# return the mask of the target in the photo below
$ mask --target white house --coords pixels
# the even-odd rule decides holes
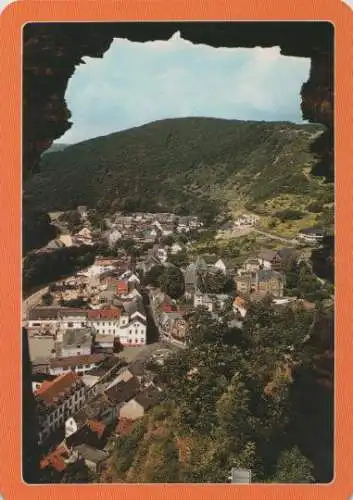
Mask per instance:
[[[159,259],[161,263],[165,263],[166,262],[168,258],[168,254],[166,250],[167,249],[162,248],[158,248],[156,254],[157,254],[157,258]]]
[[[86,328],[87,324],[87,311],[79,309],[58,309],[58,317],[59,325],[61,330]]]
[[[215,268],[220,270],[225,274],[227,270],[226,266],[222,259],[219,259],[214,265]]]
[[[147,340],[147,327],[146,320],[142,319],[139,315],[134,318],[130,319],[128,315],[121,315],[121,321],[119,329],[119,336],[120,342],[124,345],[130,346],[134,346],[145,345]]]
[[[42,444],[51,434],[64,425],[68,417],[79,410],[84,404],[86,397],[86,387],[78,375],[72,372],[68,372],[63,374],[51,381],[44,382],[36,392],[35,396],[37,403],[37,414],[39,431],[38,432],[38,438],[39,444]]]
[[[308,228],[301,230],[298,235],[298,239],[299,239],[310,244],[315,244],[320,243],[324,239],[325,233],[323,230],[316,228]]]
[[[170,249],[171,254],[174,255],[182,251],[182,246],[176,242],[174,243],[173,244]]]
[[[111,248],[114,247],[118,240],[119,241],[121,239],[122,235],[117,229],[115,229],[109,233],[108,236],[108,244]]]
[[[96,347],[103,349],[107,351],[113,351],[114,345],[114,338],[115,340],[114,334],[109,335],[105,334],[97,334],[95,338]]]
[[[80,375],[84,375],[86,373],[99,366],[104,360],[106,356],[103,354],[90,354],[92,355],[66,357],[64,358],[55,358],[50,360],[49,368],[48,372],[52,375],[60,375],[72,371]]]
[[[202,306],[202,307],[206,307],[209,312],[213,312],[214,308],[214,302],[213,300],[209,295],[200,293],[195,293],[194,298],[194,307],[196,308]]]
[[[44,306],[42,307],[36,307],[30,310],[28,314],[28,320],[26,326],[30,329],[36,330],[39,332],[43,332],[48,331],[54,334],[60,325],[60,321],[58,317],[58,313],[60,309],[57,307],[48,307]]]
[[[121,310],[119,309],[100,309],[96,310],[89,310],[87,323],[89,327],[93,328],[99,335],[114,335],[116,338],[119,334],[119,329]]]

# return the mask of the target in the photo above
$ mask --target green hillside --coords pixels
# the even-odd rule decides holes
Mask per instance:
[[[202,118],[183,118],[158,121],[143,126],[82,142],[68,147],[61,151],[43,156],[40,173],[32,177],[25,185],[25,205],[37,210],[52,211],[72,209],[81,204],[106,211],[123,209],[128,210],[174,211],[180,214],[195,213],[212,216],[226,206],[233,211],[243,208],[244,204],[251,210],[270,215],[277,211],[294,208],[303,212],[299,217],[308,217],[316,220],[322,213],[324,204],[332,202],[332,191],[319,179],[311,177],[310,170],[316,160],[310,150],[311,142],[324,129],[319,125],[299,125],[286,122],[258,122]],[[314,203],[316,207],[315,215],[311,216],[308,207]]]

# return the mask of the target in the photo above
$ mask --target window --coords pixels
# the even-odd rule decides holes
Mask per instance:
[[[81,322],[81,327],[85,327],[85,323],[83,322]]]
[[[69,328],[73,327],[73,323],[72,322],[68,322],[68,326]]]
[[[129,341],[130,345],[132,343],[132,339],[130,337]]]

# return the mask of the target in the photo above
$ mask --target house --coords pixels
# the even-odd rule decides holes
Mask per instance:
[[[87,310],[71,308],[73,309],[68,308],[58,309],[58,318],[60,326],[60,329],[64,330],[71,329],[81,329],[87,327]]]
[[[162,392],[154,386],[150,386],[145,390],[136,395],[135,397],[123,405],[120,409],[119,414],[119,418],[124,419],[135,420],[139,418],[143,417],[144,413],[157,404],[161,401],[162,397]]]
[[[306,228],[301,230],[298,234],[298,239],[306,243],[310,244],[314,244],[321,243],[323,240],[325,236],[325,232],[323,229],[317,228]]]
[[[61,234],[59,238],[59,240],[63,243],[65,247],[72,247],[74,244],[73,239],[71,235]]]
[[[47,249],[54,250],[61,248],[62,248],[65,246],[63,242],[59,239],[53,239],[55,240],[51,240],[46,246]]]
[[[276,250],[264,250],[259,253],[258,258],[261,267],[265,270],[271,270],[273,266],[277,266],[280,265],[280,258]]]
[[[51,381],[55,379],[55,375],[51,375],[48,373],[32,373],[32,392],[36,392],[45,381]]]
[[[171,312],[164,312],[160,315],[159,320],[159,325],[164,335],[168,336],[166,337],[184,338],[185,334],[186,323],[182,316],[179,312],[173,311]]]
[[[207,265],[205,261],[201,258],[197,258],[195,262],[191,263],[186,269],[184,274],[185,286],[185,295],[188,297],[192,297],[198,288],[199,280],[207,271]]]
[[[86,219],[88,215],[88,211],[87,206],[78,206],[77,208],[77,212],[78,212],[82,219]]]
[[[71,329],[67,329],[63,335],[61,350],[61,356],[64,357],[90,355],[92,350],[92,330],[88,328],[73,329],[69,328]]]
[[[250,294],[250,293],[252,289],[252,278],[250,273],[236,276],[234,279],[237,293],[244,295]]]
[[[96,334],[95,337],[95,348],[96,352],[99,351],[109,352],[112,353],[114,349],[114,341],[115,339],[114,334],[109,335],[105,334]]]
[[[147,340],[147,323],[146,314],[142,299],[137,298],[133,301],[126,302],[123,304],[124,310],[120,319],[118,335],[120,342],[124,345],[145,345]]]
[[[41,307],[36,307],[30,310],[28,314],[27,328],[37,330],[41,332],[49,331],[47,332],[55,333],[59,326],[58,312],[61,308],[57,307],[39,306]]]
[[[121,232],[117,229],[113,229],[112,231],[108,232],[107,236],[108,244],[110,248],[113,248],[116,244],[122,237],[122,236]]]
[[[40,469],[42,470],[48,468],[52,469],[58,473],[63,473],[69,465],[76,462],[78,458],[77,454],[71,452],[65,445],[62,444],[50,453],[43,458],[40,462]]]
[[[95,420],[87,420],[83,426],[79,427],[78,428],[73,418],[69,418],[65,425],[65,441],[68,448],[75,448],[80,445],[85,444],[97,449],[103,449],[107,442],[108,433],[106,425],[102,422]]]
[[[195,308],[200,307],[206,307],[209,312],[213,312],[215,308],[215,306],[214,301],[210,295],[199,292],[196,292],[194,296],[194,306]]]
[[[89,469],[96,473],[100,473],[102,471],[102,467],[103,463],[109,456],[107,452],[97,449],[85,444],[82,444],[75,447],[74,450],[77,451],[80,457],[83,458],[86,465]]]
[[[83,426],[88,422],[95,421],[102,422],[107,428],[111,428],[116,423],[117,415],[116,406],[112,404],[104,393],[99,393],[84,406],[82,408],[79,412],[75,413],[73,417],[71,417],[71,428],[75,433],[77,429]]]
[[[54,431],[63,426],[68,416],[81,408],[85,402],[86,396],[86,387],[78,375],[73,372],[69,372],[61,375],[50,381],[43,382],[35,394],[38,422],[38,438],[39,444],[43,443]]]
[[[260,270],[257,275],[257,284],[256,291],[265,294],[269,294],[275,297],[282,297],[284,292],[284,278],[282,274],[278,272],[271,270]]]
[[[238,296],[234,299],[233,305],[233,309],[235,313],[238,313],[243,319],[246,315],[247,311],[246,305],[246,301],[242,298]]]
[[[259,216],[247,214],[242,214],[236,218],[234,222],[234,226],[239,229],[244,229],[252,227],[256,225],[259,220]]]
[[[87,325],[92,328],[100,335],[105,335],[109,336],[113,335],[115,337],[119,335],[119,325],[121,313],[121,309],[115,309],[109,308],[107,309],[89,310],[88,312]]]
[[[77,234],[74,235],[74,239],[79,242],[86,245],[92,245],[92,233],[90,229],[86,227],[82,228]]]
[[[137,378],[134,376],[126,381],[123,380],[119,382],[105,391],[106,396],[111,403],[117,406],[122,404],[130,400],[140,392],[141,388],[140,384]]]
[[[117,284],[116,291],[116,295],[119,296],[127,295],[129,292],[129,284],[128,280],[119,280]]]
[[[251,273],[259,271],[261,267],[261,264],[259,258],[255,257],[250,257],[244,261],[242,268],[239,270],[238,274],[247,273]]]
[[[113,259],[106,259],[100,258],[102,259],[96,259],[96,260],[93,265],[88,268],[87,273],[86,273],[89,278],[94,278],[103,274],[110,271],[114,271],[115,270],[115,266],[117,262],[116,259],[112,260]]]
[[[176,243],[173,243],[170,249],[170,253],[173,255],[174,255],[182,251],[183,249],[181,245],[179,243],[175,242]]]
[[[214,265],[215,268],[221,271],[226,275],[227,269],[226,265],[222,259],[218,259],[216,263]]]
[[[174,319],[171,329],[171,337],[172,337],[178,340],[183,341],[185,340],[187,325],[186,321],[185,320],[182,316],[179,316]]]

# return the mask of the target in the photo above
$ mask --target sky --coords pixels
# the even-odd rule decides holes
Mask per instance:
[[[204,45],[195,45],[176,34],[168,41],[136,43],[116,38],[102,59],[84,58],[86,64],[78,66],[68,85],[66,96],[67,103],[72,115],[73,126],[58,142],[73,143],[137,126],[165,118],[192,116],[213,117],[231,119],[276,121],[281,120],[301,122],[300,99],[301,84],[309,78],[310,59],[281,56],[279,47],[246,49],[214,48]]]
[[[83,58],[86,64],[78,66],[68,85],[66,99],[74,126],[56,142],[73,143],[122,130],[165,118],[199,116],[231,119],[276,121],[283,120],[300,123],[302,119],[300,108],[300,90],[302,83],[309,79],[310,59],[281,56],[279,47],[246,49],[214,48],[204,45],[195,45],[176,34],[168,41],[136,43],[116,38],[102,59]],[[0,10],[11,1],[0,0]],[[352,5],[353,0],[345,0]]]

